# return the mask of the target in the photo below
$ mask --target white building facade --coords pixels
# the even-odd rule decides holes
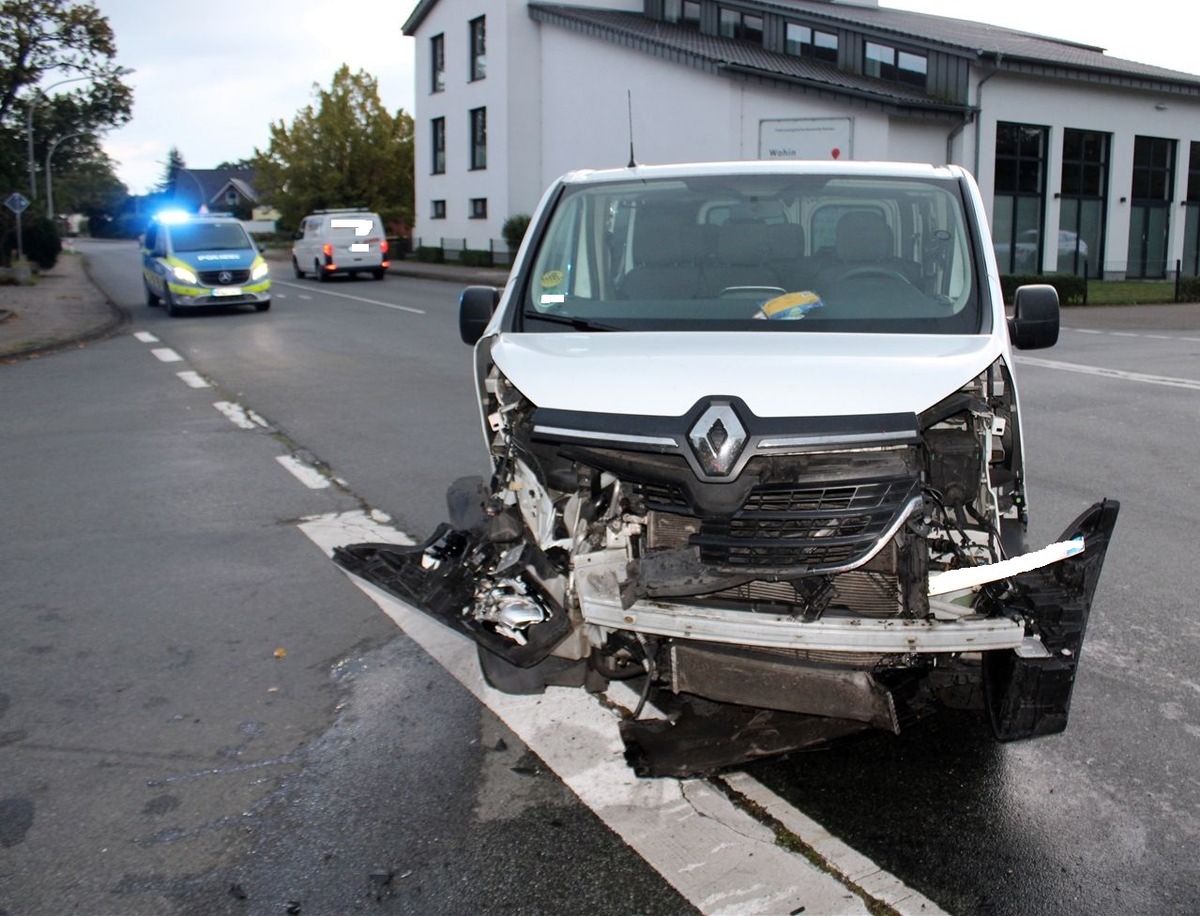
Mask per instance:
[[[1200,274],[1200,77],[1108,57],[1101,49],[973,23],[835,0],[592,0],[588,6],[507,0],[421,0],[404,27],[416,40],[416,238],[419,245],[479,249],[502,247],[502,227],[508,217],[532,212],[544,188],[563,171],[627,165],[632,155],[639,163],[770,158],[902,160],[961,164],[975,173],[987,203],[998,257],[1003,273],[1065,272],[1094,278],[1163,277]]]

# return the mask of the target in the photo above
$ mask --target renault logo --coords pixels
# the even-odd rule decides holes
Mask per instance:
[[[229,284],[232,280],[233,274],[228,271],[221,271],[218,275],[218,282],[224,285]]]
[[[727,404],[712,404],[700,417],[688,433],[688,441],[700,467],[708,476],[727,476],[735,465],[747,441],[746,431],[733,408]]]

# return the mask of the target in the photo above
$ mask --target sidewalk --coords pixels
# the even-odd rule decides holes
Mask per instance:
[[[87,276],[81,254],[63,251],[52,270],[41,273],[37,283],[31,286],[0,286],[0,362],[18,358],[29,358],[76,346],[107,336],[129,321],[129,313],[110,302]]]

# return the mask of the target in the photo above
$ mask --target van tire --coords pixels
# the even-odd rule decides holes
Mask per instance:
[[[182,310],[175,302],[168,286],[164,286],[163,301],[168,316],[174,318],[182,316]]]
[[[295,277],[298,279],[304,279],[305,273],[300,267],[298,262],[293,255],[292,262]]]
[[[144,280],[144,284],[146,295],[146,304],[151,307],[156,307],[160,305],[162,301],[159,296],[154,293],[148,282]]]
[[[321,269],[321,265],[316,261],[314,261],[315,274],[318,282],[326,282],[328,278],[328,274]]]
[[[372,271],[372,275],[375,280],[383,280],[386,272],[384,268],[377,268]]]
[[[265,312],[269,310],[272,302],[268,301],[255,303],[255,310],[258,312]]]

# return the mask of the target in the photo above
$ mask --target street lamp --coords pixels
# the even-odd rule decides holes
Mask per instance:
[[[36,199],[37,195],[36,186],[33,129],[33,122],[34,104],[31,98],[27,111],[27,161],[31,199]],[[58,81],[44,88],[33,86],[34,92],[42,95],[48,99],[48,92],[60,86],[70,83],[95,79],[95,75],[83,75]],[[134,73],[135,69],[122,67],[117,69],[113,75],[119,77]]]
[[[175,171],[187,173],[196,185],[198,192],[198,197],[197,212],[204,213],[206,210],[205,190],[196,175],[188,168],[181,166],[177,166]]]
[[[78,131],[56,139],[49,147],[46,156],[45,164],[46,176],[47,216],[53,223],[54,217],[52,182],[51,157],[60,143],[78,136],[89,135],[91,131]]]

